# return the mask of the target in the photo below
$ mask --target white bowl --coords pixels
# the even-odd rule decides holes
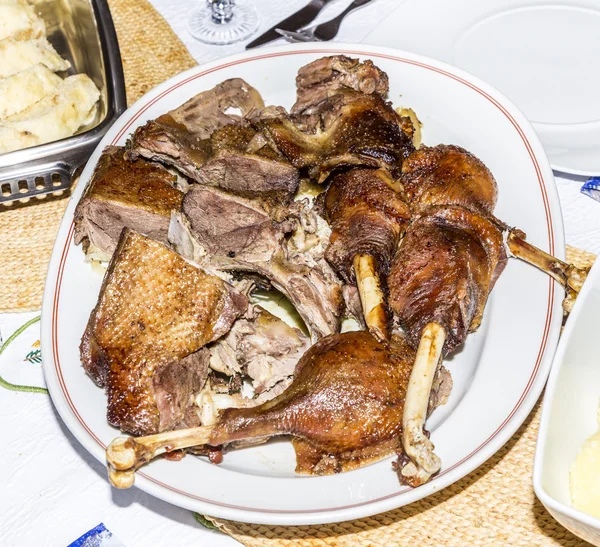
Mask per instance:
[[[572,507],[569,484],[569,473],[570,467],[584,441],[598,430],[597,414],[600,397],[600,335],[598,325],[600,321],[600,261],[597,261],[591,270],[565,326],[556,354],[546,389],[535,457],[533,483],[535,493],[553,517],[569,530],[592,544],[600,546],[600,520]]]

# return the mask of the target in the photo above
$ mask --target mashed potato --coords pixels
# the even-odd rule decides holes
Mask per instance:
[[[600,430],[585,441],[570,469],[570,484],[571,496],[573,507],[596,518],[600,518]],[[600,426],[600,407],[598,413],[598,422]]]

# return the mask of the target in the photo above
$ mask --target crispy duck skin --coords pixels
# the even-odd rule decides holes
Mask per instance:
[[[308,168],[310,177],[322,183],[334,168],[353,166],[378,167],[390,169],[400,169],[403,161],[414,149],[411,139],[403,130],[401,118],[386,101],[377,94],[368,95],[356,93],[355,99],[339,107],[339,114],[325,131],[314,134],[305,133],[295,125],[292,120],[280,119],[272,119],[256,122],[255,126],[269,138],[274,147],[286,157],[295,168]]]
[[[400,239],[410,221],[411,211],[402,196],[402,187],[385,170],[377,169],[356,168],[335,175],[325,195],[325,205],[326,217],[332,228],[329,244],[325,256],[342,278],[348,283],[356,284],[353,260],[356,255],[367,254],[375,258],[380,273],[386,275]]]
[[[497,199],[497,184],[492,174],[482,161],[463,148],[453,145],[438,145],[433,147],[423,147],[411,154],[403,163],[401,181],[409,201],[413,207],[417,205],[459,205],[484,214],[492,215]]]
[[[326,337],[311,347],[303,356],[297,365],[294,380],[287,390],[275,398],[258,406],[249,408],[230,408],[223,411],[213,426],[170,432],[163,435],[137,439],[116,439],[107,450],[111,481],[117,486],[126,487],[131,485],[133,470],[157,455],[169,450],[204,444],[219,446],[239,441],[291,434],[296,452],[298,473],[330,474],[355,468],[388,456],[399,448],[401,424],[406,388],[415,351],[402,339],[396,339],[389,345],[378,342],[366,332],[358,331]]]
[[[170,429],[182,421],[193,394],[200,390],[206,377],[209,354],[203,351],[204,346],[228,332],[234,320],[247,309],[248,299],[219,278],[206,273],[160,243],[125,229],[105,276],[97,304],[90,317],[81,345],[81,356],[84,367],[97,384],[108,389],[108,422],[132,434],[147,434]]]
[[[429,323],[436,322],[446,330],[445,352],[449,352],[464,342],[468,333],[476,330],[480,323],[487,298],[495,280],[506,264],[506,256],[502,233],[495,224],[487,218],[461,206],[452,205],[448,206],[432,206],[412,222],[392,263],[388,281],[390,306],[411,343],[417,347],[424,328]]]
[[[83,243],[85,253],[90,251],[92,255],[108,260],[116,248],[122,230],[126,227],[136,231],[142,232],[159,241],[166,242],[171,210],[180,208],[184,194],[173,187],[178,179],[161,166],[142,159],[130,162],[125,159],[123,147],[107,147],[102,154],[92,177],[75,211],[75,244]]]

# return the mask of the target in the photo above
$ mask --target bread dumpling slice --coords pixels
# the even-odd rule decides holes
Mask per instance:
[[[12,38],[8,38],[0,42],[0,78],[5,78],[32,67],[37,64],[43,64],[53,72],[57,72],[66,70],[71,66],[69,62],[61,58],[46,38],[42,38],[33,40],[21,41]]]
[[[26,40],[40,38],[44,37],[46,32],[45,25],[43,21],[36,13],[33,7],[25,1],[19,0],[0,0],[0,41],[9,38],[13,38],[17,40]]]
[[[6,78],[0,80],[0,120],[7,118],[28,108],[47,96],[54,96],[62,82],[61,78],[52,72],[45,66],[40,63],[30,68]]]
[[[89,77],[83,74],[68,77],[62,81],[56,94],[45,98],[23,111],[0,121],[0,153],[7,152],[58,140],[72,135],[83,125],[91,121],[95,113],[95,107],[100,95],[98,89]]]

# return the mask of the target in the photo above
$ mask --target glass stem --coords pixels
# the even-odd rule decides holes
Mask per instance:
[[[220,24],[227,24],[232,19],[233,15],[233,7],[235,4],[235,0],[209,0],[212,12],[212,18],[215,23]]]

